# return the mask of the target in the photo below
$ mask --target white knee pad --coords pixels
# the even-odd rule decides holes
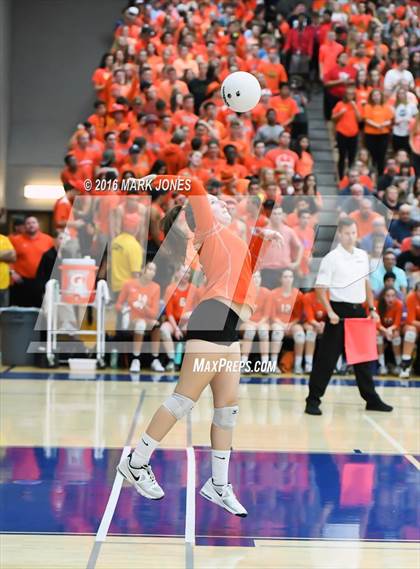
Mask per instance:
[[[244,332],[244,336],[243,334],[244,339],[249,340],[253,340],[255,336],[255,330],[253,329],[246,329]]]
[[[377,338],[377,345],[382,346],[384,343],[384,339],[382,335],[378,335]]]
[[[298,331],[296,331],[293,335],[294,342],[298,344],[303,344],[305,341],[305,334],[302,329]]]
[[[237,416],[239,409],[238,405],[229,407],[217,408],[214,409],[213,424],[220,428],[225,430],[229,430],[233,429],[236,423]]]
[[[416,334],[414,331],[408,330],[410,331],[406,331],[404,335],[404,340],[405,342],[414,343],[416,340]]]
[[[397,336],[392,339],[392,345],[397,347],[401,345],[401,336]]]
[[[134,332],[138,334],[144,334],[144,333],[146,330],[146,321],[141,319],[140,320],[136,320],[134,326]]]
[[[163,405],[175,418],[179,420],[191,411],[195,403],[190,399],[178,393],[173,392],[164,402]]]
[[[170,340],[171,338],[171,333],[168,327],[162,326],[160,330],[160,336],[162,340]]]
[[[269,338],[269,331],[266,329],[260,329],[262,330],[258,330],[258,335],[261,340],[268,340]]]
[[[273,330],[272,335],[272,340],[275,341],[281,342],[283,340],[284,336],[284,331],[282,330]]]
[[[312,343],[316,341],[316,339],[317,335],[315,331],[311,330],[307,330],[306,333],[306,341]]]

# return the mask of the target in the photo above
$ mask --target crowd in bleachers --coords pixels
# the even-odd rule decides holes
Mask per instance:
[[[311,255],[324,195],[317,186],[308,128],[308,101],[322,86],[324,94],[324,115],[336,144],[338,215],[351,217],[358,224],[359,245],[371,255],[371,279],[381,318],[378,331],[380,373],[393,372],[407,378],[420,324],[420,115],[417,108],[420,91],[420,42],[418,2],[405,0],[289,2],[225,1],[178,2],[134,0],[125,7],[114,29],[112,45],[91,77],[96,99],[91,113],[71,136],[60,175],[66,194],[54,205],[54,222],[60,236],[55,240],[40,232],[35,217],[27,217],[8,241],[0,241],[0,259],[11,266],[11,299],[14,304],[40,306],[47,262],[59,256],[100,256],[110,242],[108,281],[119,313],[118,326],[129,319],[134,336],[132,370],[140,370],[139,357],[145,332],[152,329],[153,370],[164,369],[159,358],[159,341],[163,343],[168,369],[174,369],[175,343],[182,339],[189,313],[198,301],[203,279],[197,259],[187,249],[187,264],[192,266],[177,289],[170,283],[179,270],[164,254],[155,258],[164,237],[160,223],[165,213],[186,198],[157,192],[147,195],[117,190],[124,181],[154,173],[200,177],[208,192],[225,200],[232,217],[231,229],[248,241],[255,226],[277,229],[285,241],[280,253],[273,245],[261,257],[255,279],[260,288],[258,310],[243,328],[243,358],[249,355],[254,338],[258,338],[261,357],[286,370],[287,362],[278,360],[286,336],[294,340],[294,372],[310,371],[315,343],[328,317],[311,289]],[[225,105],[220,94],[220,84],[229,73],[239,70],[255,74],[263,90],[259,104],[250,112],[238,115]],[[7,289],[8,265],[3,273],[0,288]],[[383,347],[392,346],[388,369]],[[159,314],[163,298],[167,307],[164,315]],[[87,197],[86,180],[94,187]]]

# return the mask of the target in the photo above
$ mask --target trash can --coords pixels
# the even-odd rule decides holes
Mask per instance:
[[[39,308],[9,307],[0,311],[0,337],[1,339],[0,348],[2,355],[2,364],[10,366],[14,365],[27,366],[35,365],[36,357],[36,353],[28,353],[27,351],[31,342],[40,342],[40,331],[34,329],[40,312]]]

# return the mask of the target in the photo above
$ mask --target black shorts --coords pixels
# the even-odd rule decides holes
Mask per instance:
[[[222,302],[213,299],[209,299],[202,302],[194,309],[189,319],[187,329],[186,340],[194,339],[198,339],[222,345],[229,345],[239,340],[239,327],[240,319],[237,313]]]

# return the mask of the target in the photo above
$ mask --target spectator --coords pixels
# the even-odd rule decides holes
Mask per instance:
[[[380,319],[377,325],[377,342],[379,357],[378,356],[379,366],[379,375],[386,375],[388,370],[385,364],[385,358],[384,341],[391,343],[395,361],[397,367],[393,371],[394,375],[399,375],[400,371],[401,357],[401,334],[400,330],[403,312],[403,302],[397,298],[397,291],[393,288],[384,288],[379,295],[376,304],[377,309]]]
[[[411,246],[409,250],[402,253],[398,256],[397,261],[397,266],[404,270],[406,274],[411,288],[413,287],[415,283],[419,280],[420,262],[420,236],[418,235],[412,238],[411,242]]]
[[[405,295],[407,291],[408,283],[407,278],[403,270],[396,266],[396,260],[397,258],[393,250],[386,250],[383,256],[383,259],[375,271],[370,274],[370,281],[372,289],[375,295],[379,294],[383,287],[383,279],[386,272],[392,272],[396,275],[395,289]]]
[[[410,218],[411,208],[410,204],[402,204],[399,209],[397,219],[392,220],[389,231],[390,234],[393,239],[393,245],[396,249],[400,249],[402,241],[407,237],[411,235],[412,226],[412,222]]]
[[[7,236],[0,234],[0,308],[7,307],[9,303],[10,269],[10,264],[16,262],[16,252],[10,240]]]
[[[356,75],[356,71],[354,67],[348,64],[348,57],[347,52],[343,51],[337,55],[337,63],[323,76],[324,84],[324,115],[326,120],[331,120],[332,111],[336,104],[344,97],[347,86],[355,84]]]
[[[373,204],[371,200],[367,198],[361,200],[360,207],[356,210],[349,214],[349,217],[355,221],[357,227],[357,231],[359,239],[361,239],[370,233],[371,233],[373,226],[373,222],[381,217],[379,214],[373,211]]]
[[[384,82],[384,86],[385,92],[390,96],[403,80],[407,81],[410,88],[413,89],[414,87],[414,79],[412,73],[408,69],[408,59],[402,55],[397,56],[397,68],[389,69],[385,75]]]
[[[12,305],[27,307],[40,307],[40,299],[35,279],[37,270],[43,254],[49,249],[54,246],[54,241],[51,236],[40,231],[38,219],[30,215],[25,218],[25,230],[23,234],[15,236],[11,236],[11,241],[16,253],[16,260],[12,267],[12,281],[13,285],[10,290],[11,296],[10,300]]]
[[[284,214],[282,208],[278,206],[273,209],[269,222],[269,228],[279,232],[282,236],[284,241],[282,247],[281,252],[271,244],[268,245],[264,254],[260,256],[260,268],[262,279],[262,285],[267,288],[272,289],[276,286],[279,281],[279,277],[282,273],[283,269],[288,268],[295,271],[300,265],[303,257],[304,249],[300,241],[293,230],[284,224]]]
[[[139,230],[140,216],[135,213],[131,214],[125,214],[122,220],[122,232],[111,241],[111,288],[114,296],[120,293],[124,284],[131,279],[135,279],[139,277],[142,265],[143,253],[142,247],[135,237]]]
[[[387,249],[392,248],[393,244],[393,240],[388,233],[386,224],[385,219],[381,216],[380,216],[372,220],[372,230],[363,237],[360,242],[360,247],[366,251],[369,255],[373,249],[373,244],[375,240],[379,240],[383,243],[382,244],[381,254],[383,249]]]
[[[295,172],[299,157],[294,151],[290,150],[291,135],[287,132],[283,132],[280,136],[278,147],[267,152],[266,156],[271,162],[274,168],[280,172],[285,173],[290,176]]]
[[[392,132],[392,144],[394,152],[396,152],[401,149],[410,152],[409,138],[409,126],[412,119],[417,113],[417,104],[409,103],[407,96],[407,92],[403,89],[399,88],[396,93],[396,99],[394,107],[394,120]]]
[[[363,110],[365,142],[371,156],[373,163],[377,170],[379,176],[383,174],[386,152],[394,114],[392,109],[385,101],[383,93],[377,89],[373,89],[369,96],[368,101]]]
[[[340,180],[344,177],[346,160],[347,159],[349,168],[353,165],[356,155],[358,141],[359,123],[361,122],[362,112],[361,108],[356,104],[354,87],[347,87],[342,101],[338,102],[333,109],[332,114],[332,119],[335,123],[336,131],[336,139],[339,153],[338,170]]]
[[[265,146],[267,152],[274,149],[279,145],[280,137],[284,131],[284,127],[278,123],[276,110],[272,108],[267,110],[266,115],[267,124],[260,127],[257,131],[256,136],[254,140],[254,144],[258,142],[263,142]]]

